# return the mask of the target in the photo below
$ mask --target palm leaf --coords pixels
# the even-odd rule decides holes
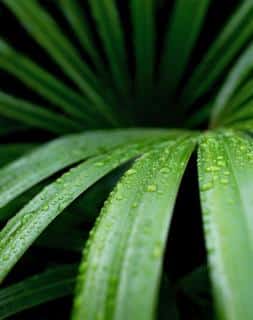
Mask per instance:
[[[146,96],[148,91],[152,89],[154,73],[155,55],[155,5],[154,0],[150,0],[146,1],[142,0],[131,0],[130,3],[131,9],[131,13],[133,28],[133,33],[136,62],[136,93],[141,96]]]
[[[4,206],[10,201],[39,182],[60,170],[87,158],[110,150],[119,145],[129,142],[136,142],[161,136],[174,137],[178,132],[158,130],[140,130],[135,130],[96,131],[59,138],[37,149],[32,153],[17,160],[0,170],[0,207]]]
[[[6,117],[20,122],[28,125],[34,127],[40,128],[54,133],[61,134],[79,131],[81,131],[82,127],[81,125],[77,123],[46,108],[35,104],[12,96],[1,91],[0,92],[0,114]]]
[[[237,109],[231,109],[230,100],[233,94],[236,90],[241,91],[238,88],[249,75],[253,68],[253,63],[252,59],[253,53],[253,45],[250,45],[244,52],[240,57],[235,65],[231,70],[226,80],[217,97],[213,107],[212,114],[212,123],[214,124],[218,121],[222,123],[222,120],[233,113]]]
[[[12,48],[4,41],[0,39],[0,68],[8,72],[16,77],[26,84],[27,86],[35,91],[50,102],[56,107],[64,111],[75,118],[80,122],[84,119],[90,122],[94,122],[87,112],[91,112],[90,103],[87,99],[69,87],[32,61]]]
[[[172,142],[168,142],[155,146],[135,163],[116,187],[106,204],[91,235],[84,253],[84,259],[80,269],[73,320],[98,318],[103,319],[153,319],[159,279],[161,273],[162,259],[173,208],[178,188],[188,160],[194,148],[194,139],[182,139]]]
[[[110,66],[115,85],[119,92],[126,98],[127,94],[129,95],[130,89],[130,83],[129,74],[127,66],[127,59],[124,41],[124,37],[120,19],[115,2],[115,0],[89,0],[90,7],[93,15],[96,22],[99,34],[104,46]]]
[[[203,212],[203,218],[212,283],[217,312],[220,319],[242,319],[249,320],[253,318],[253,313],[252,304],[253,294],[252,289],[253,285],[252,281],[253,259],[252,199],[251,194],[252,190],[253,172],[252,168],[253,156],[253,146],[252,141],[241,135],[230,132],[225,133],[208,133],[202,139],[199,152],[199,175],[201,199]]]
[[[174,94],[185,71],[190,56],[200,32],[210,1],[211,0],[176,0],[173,10],[172,15],[165,38],[164,50],[160,65],[160,85],[169,97]],[[189,30],[189,25],[191,26]]]
[[[22,131],[29,128],[30,127],[23,125],[25,124],[20,124],[20,122],[14,121],[7,118],[1,117],[0,118],[0,137],[5,136],[6,136],[9,134],[16,133],[20,131]]]
[[[188,107],[202,95],[210,90],[217,81],[219,77],[221,77],[226,69],[241,50],[252,37],[253,27],[253,4],[251,0],[241,1],[239,6],[229,20],[204,57],[201,63],[197,67],[194,72],[184,90],[181,99]],[[206,77],[207,73],[209,77]]]
[[[86,132],[86,133],[68,136],[57,139],[39,148],[30,154],[17,160],[0,170],[0,208],[13,199],[39,182],[60,170],[87,158],[110,150],[118,146],[127,142],[137,142],[162,137],[171,137],[172,139],[180,133],[179,131],[155,130],[142,130],[134,130],[96,131]]]
[[[40,305],[47,302],[70,295],[73,291],[75,281],[76,269],[75,265],[65,265],[61,266],[55,267],[36,275],[10,286],[0,290],[0,319],[4,319],[13,315],[21,311],[23,311],[32,307]]]
[[[92,59],[92,61],[95,65],[97,70],[101,72],[101,74],[105,74],[105,67],[103,61],[100,56],[96,47],[94,41],[90,26],[88,24],[82,12],[82,8],[77,0],[60,0],[59,5],[65,16],[68,20],[73,29],[76,34],[77,38],[82,46],[85,52],[87,52]]]
[[[32,150],[34,147],[35,149],[36,144],[27,143],[27,144],[18,143],[16,144],[0,144],[0,167],[7,164]]]
[[[93,109],[94,108],[109,121],[114,124],[116,123],[113,114],[112,114],[110,105],[106,104],[103,98],[101,98],[102,91],[103,91],[97,79],[93,73],[80,57],[77,51],[63,34],[57,25],[47,12],[42,8],[36,0],[30,0],[27,2],[21,2],[17,0],[4,0],[4,2],[13,12],[19,19],[24,27],[31,33],[33,37],[50,55],[54,60],[65,72],[88,98],[91,101]]]
[[[0,283],[5,277],[20,258],[46,227],[72,202],[86,190],[97,181],[111,171],[132,158],[137,156],[146,148],[148,143],[144,143],[126,144],[125,146],[119,147],[107,154],[97,156],[90,159],[69,171],[59,178],[53,183],[48,186],[33,199],[10,220],[0,233],[0,260],[2,261],[0,267]]]

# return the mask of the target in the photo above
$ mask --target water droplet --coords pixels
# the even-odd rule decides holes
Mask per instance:
[[[161,257],[162,253],[162,249],[161,246],[157,245],[156,245],[153,250],[152,255],[154,258],[158,258]]]
[[[100,161],[98,163],[97,161],[94,165],[98,167],[102,167],[104,164],[104,162]]]
[[[224,178],[222,178],[221,181],[222,184],[227,184],[228,183],[228,179]]]
[[[126,175],[132,175],[136,173],[136,170],[134,169],[129,169],[126,173]]]
[[[149,192],[155,192],[157,189],[156,185],[148,185],[147,190]]]
[[[201,191],[206,191],[210,190],[213,186],[213,183],[211,182],[206,182],[208,183],[204,183],[200,188]]]
[[[133,208],[136,208],[137,207],[137,203],[135,201],[132,205]]]

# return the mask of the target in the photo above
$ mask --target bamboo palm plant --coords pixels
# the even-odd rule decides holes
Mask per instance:
[[[121,3],[114,0],[59,0],[52,2],[33,0],[2,0],[1,8],[13,16],[29,35],[31,43],[36,43],[59,72],[54,72],[38,62],[36,57],[16,49],[16,43],[11,43],[3,37],[0,41],[0,70],[22,83],[31,94],[30,99],[15,91],[14,86],[0,91],[1,136],[0,203],[0,220],[2,227],[0,234],[0,319],[15,318],[17,312],[72,294],[74,302],[70,318],[74,320],[122,320],[181,319],[182,313],[173,292],[176,287],[169,283],[163,312],[159,312],[161,303],[161,279],[169,275],[164,263],[166,247],[177,194],[190,158],[197,152],[197,166],[203,225],[216,319],[237,320],[253,320],[253,314],[253,197],[253,143],[250,133],[253,127],[253,0],[238,1],[232,8],[225,8],[222,24],[209,19],[214,1],[206,0],[131,0]],[[36,265],[36,260],[27,258],[37,247],[76,253],[75,264],[57,264],[52,256],[47,259],[49,269],[38,274],[25,274],[25,280],[15,276],[22,267],[22,259],[29,260],[29,265]],[[94,224],[83,226],[84,214],[97,215],[94,204],[96,196],[103,198],[108,188],[112,190]],[[205,266],[179,281],[186,291],[199,282],[199,273],[206,271]],[[28,144],[21,136],[24,131],[36,137],[37,131],[53,140],[42,144],[36,141]],[[7,143],[9,135],[21,137],[15,144]],[[209,41],[204,41],[206,29],[211,35]],[[173,261],[173,255],[168,252],[168,265]],[[212,22],[218,32],[209,27]],[[75,266],[81,258],[80,267]],[[78,256],[83,246],[83,255]]]

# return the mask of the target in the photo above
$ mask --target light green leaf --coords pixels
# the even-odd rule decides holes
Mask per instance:
[[[211,0],[176,0],[175,3],[165,39],[164,49],[160,66],[160,86],[169,97],[174,94],[185,71],[191,53],[198,38],[210,1]]]
[[[194,72],[184,90],[182,96],[182,101],[188,107],[202,95],[209,91],[217,81],[224,73],[225,70],[240,51],[252,37],[253,31],[253,4],[251,0],[241,1],[239,6],[235,11],[212,45],[203,59],[197,67]]]
[[[26,279],[20,282],[0,290],[0,319],[5,319],[21,311],[23,311],[32,307],[37,306],[50,301],[67,296],[72,294],[74,286],[77,269],[75,265],[66,265],[64,266],[58,266]]]
[[[81,124],[79,124],[44,107],[35,104],[12,96],[1,91],[0,92],[0,114],[8,118],[27,124],[32,127],[37,127],[51,132],[58,133],[69,133],[74,132],[81,131],[82,127]]]
[[[19,195],[37,183],[64,168],[87,158],[109,150],[127,142],[141,141],[147,139],[159,138],[159,136],[167,136],[172,138],[181,133],[177,131],[138,129],[123,130],[93,131],[80,134],[72,135],[57,139],[37,149],[30,154],[17,160],[0,170],[0,207],[2,207]]]
[[[101,178],[111,171],[132,158],[136,157],[147,148],[147,143],[126,144],[125,146],[119,147],[108,153],[90,159],[73,168],[44,189],[11,219],[9,221],[0,233],[0,284],[12,268],[30,246],[38,237],[42,232],[58,215],[87,189]]]
[[[249,320],[253,319],[253,293],[252,289],[253,285],[252,277],[253,263],[253,233],[252,212],[253,202],[252,198],[253,182],[253,143],[251,139],[238,133],[228,132],[221,133],[209,133],[203,136],[200,146],[198,158],[198,164],[201,198],[205,235],[214,296],[219,319],[240,319]]]
[[[95,226],[90,235],[84,254],[83,262],[81,266],[73,315],[74,320],[88,319],[115,320],[133,319],[144,320],[153,319],[156,305],[156,301],[164,251],[173,208],[179,185],[188,160],[193,150],[195,143],[193,138],[182,139],[155,145],[137,161],[118,184],[107,201]]]

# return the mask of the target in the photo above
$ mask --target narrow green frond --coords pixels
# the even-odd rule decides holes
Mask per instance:
[[[35,104],[9,95],[1,91],[0,92],[0,114],[8,118],[27,124],[32,127],[36,127],[55,133],[60,134],[64,134],[74,132],[81,131],[82,127],[81,124],[79,124],[44,107]]]
[[[239,89],[235,91],[229,102],[230,109],[233,110],[241,108],[242,105],[246,105],[249,100],[253,100],[253,90],[252,92],[253,84],[253,79],[250,78],[241,85]]]
[[[83,262],[81,266],[73,315],[72,319],[78,320],[85,319],[89,320],[93,319],[114,320],[134,319],[143,320],[153,319],[155,310],[161,272],[162,262],[171,216],[180,182],[188,160],[193,150],[195,143],[195,139],[187,137],[171,141],[167,141],[149,148],[149,151],[136,161],[132,168],[127,171],[122,180],[118,184],[107,201],[95,226],[91,233],[84,252]]]
[[[64,168],[92,156],[106,152],[122,144],[129,142],[136,142],[148,139],[158,138],[161,136],[176,137],[179,132],[163,130],[134,129],[126,130],[93,131],[60,138],[53,141],[37,149],[30,154],[22,157],[0,170],[0,207],[4,206],[10,201],[37,183]]]
[[[227,126],[230,128],[232,128],[240,130],[248,131],[253,132],[253,121],[252,117],[249,119],[243,119],[245,120],[235,119],[234,123],[232,120],[229,124],[228,122]],[[253,114],[252,115],[253,117]]]
[[[252,278],[253,262],[253,230],[252,211],[253,203],[252,199],[253,181],[253,143],[251,139],[239,134],[228,131],[221,133],[209,133],[203,136],[200,146],[198,158],[198,163],[200,190],[203,215],[203,219],[209,264],[211,271],[211,277],[215,302],[219,319],[229,320],[234,319],[240,319],[249,320],[253,319],[253,294],[252,290],[253,284]]]
[[[26,279],[18,283],[2,289],[0,291],[0,319],[5,319],[17,313],[53,300],[67,296],[72,294],[74,286],[77,269],[75,265],[64,265],[62,266],[58,266]]]
[[[77,36],[77,38],[82,46],[85,52],[87,52],[92,59],[92,61],[96,67],[97,70],[104,74],[105,70],[105,67],[96,47],[94,43],[94,39],[89,26],[85,19],[85,17],[82,13],[83,8],[82,8],[77,0],[59,0],[59,6],[62,11],[72,27]]]
[[[98,31],[104,46],[110,66],[114,80],[115,85],[119,92],[125,97],[129,95],[130,89],[130,84],[129,73],[127,65],[127,59],[123,31],[118,11],[114,0],[89,0],[90,7],[95,20],[97,24]]]
[[[136,75],[135,73],[136,81],[136,94],[142,96],[140,97],[146,96],[148,92],[152,89],[154,73],[155,55],[155,0],[131,0],[130,3],[131,9],[131,13],[133,28],[133,37],[135,53],[136,65]]]
[[[92,112],[91,103],[83,96],[76,92],[42,68],[28,58],[11,48],[2,38],[0,41],[0,68],[8,72],[26,84],[30,88],[52,103],[56,107],[63,110],[70,115],[83,122],[83,119],[90,123],[94,122],[87,112]]]
[[[251,45],[239,58],[237,62],[230,72],[216,99],[214,103],[212,112],[211,123],[214,124],[219,123],[226,119],[226,117],[237,110],[231,109],[230,102],[229,104],[230,99],[235,91],[241,91],[238,88],[241,84],[253,70],[253,45]]]
[[[160,82],[159,86],[163,89],[164,93],[170,96],[174,94],[184,73],[192,51],[200,33],[201,29],[210,1],[211,0],[176,0],[172,13],[172,15],[165,38],[164,49],[162,56],[160,67]]]
[[[36,144],[26,143],[28,144],[18,143],[16,144],[0,144],[0,166],[2,166],[12,161],[13,161],[26,153],[27,153],[37,146]]]
[[[228,126],[239,125],[240,121],[242,123],[245,121],[252,121],[253,119],[253,101],[252,99],[246,103],[245,104],[240,106],[240,109],[234,111],[231,115],[227,115],[222,124],[225,126]]]
[[[197,67],[185,88],[182,96],[182,100],[186,105],[188,107],[199,97],[211,89],[218,79],[240,51],[252,37],[253,33],[253,4],[251,0],[244,0],[240,5],[240,7],[235,10],[235,12],[228,21],[226,25],[222,30],[220,34],[211,46],[201,63]]]
[[[0,284],[6,276],[26,251],[48,225],[68,206],[86,190],[96,182],[111,171],[126,162],[142,153],[147,147],[147,142],[145,143],[126,144],[106,154],[97,156],[90,159],[73,168],[44,189],[36,196],[7,223],[0,233]]]
[[[29,128],[29,126],[24,125],[17,121],[14,121],[7,118],[1,117],[0,118],[0,137],[3,136],[21,131]]]
[[[98,80],[90,69],[80,57],[79,54],[69,41],[64,35],[50,15],[44,10],[37,0],[22,1],[16,0],[2,0],[13,12],[19,19],[22,24],[38,43],[46,50],[56,63],[60,65],[62,69],[76,84],[91,102],[93,107],[104,116],[107,120],[116,125],[117,123],[111,110],[111,106],[104,101],[103,94],[103,90],[100,85]]]

